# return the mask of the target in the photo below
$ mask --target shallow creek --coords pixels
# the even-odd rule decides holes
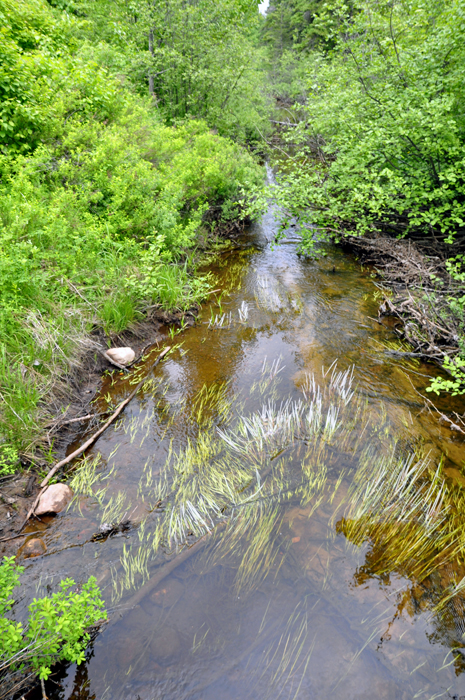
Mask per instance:
[[[198,698],[232,700],[248,698],[367,699],[457,698],[465,695],[463,598],[449,594],[465,573],[453,550],[462,535],[450,535],[449,518],[460,518],[465,454],[462,439],[426,411],[416,389],[423,392],[435,369],[414,359],[402,360],[394,331],[374,321],[380,300],[369,271],[339,251],[330,249],[320,260],[306,260],[296,254],[297,228],[291,227],[282,246],[270,247],[277,225],[271,210],[260,224],[253,225],[235,250],[221,254],[211,267],[224,293],[202,309],[198,323],[153,350],[131,375],[105,379],[98,405],[117,404],[146,373],[147,383],[113,426],[103,435],[76,470],[73,483],[77,496],[67,513],[43,523],[47,554],[27,561],[18,608],[66,576],[82,582],[93,574],[102,588],[111,621],[94,641],[86,664],[63,671],[46,685],[49,698],[133,700]],[[91,539],[103,524],[130,520],[130,529],[96,542]],[[149,369],[163,346],[181,344],[153,372]],[[149,582],[181,553],[185,556],[154,586]],[[189,551],[187,547],[206,534],[200,545]]]

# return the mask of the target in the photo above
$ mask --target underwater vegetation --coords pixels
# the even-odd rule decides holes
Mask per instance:
[[[165,463],[157,470],[149,457],[137,492],[146,514],[140,521],[137,536],[123,551],[113,594],[117,597],[148,580],[154,563],[178,552],[205,535],[212,533],[203,555],[209,566],[225,557],[235,561],[235,590],[244,594],[253,590],[268,576],[274,577],[285,560],[288,544],[283,526],[290,508],[305,506],[308,519],[320,508],[330,508],[329,526],[330,537],[345,536],[347,548],[369,545],[370,574],[383,578],[395,571],[421,584],[436,571],[453,564],[455,573],[441,596],[436,592],[433,608],[438,613],[465,589],[465,536],[462,525],[463,494],[448,487],[442,475],[442,463],[436,464],[419,449],[408,448],[402,434],[394,435],[382,408],[377,410],[355,391],[352,369],[340,372],[335,365],[318,377],[309,373],[295,396],[279,401],[277,389],[283,367],[279,358],[269,362],[265,357],[259,378],[252,384],[247,396],[235,392],[231,382],[218,382],[203,386],[191,401],[167,402],[167,384],[153,379],[146,386],[157,398],[152,412],[125,424],[125,432],[139,437],[155,411],[164,417],[166,430],[181,418],[189,427],[182,448],[171,442]],[[71,484],[77,494],[92,495],[101,506],[101,523],[116,522],[127,516],[133,505],[122,491],[105,496],[112,469],[98,475],[96,459],[83,461]]]

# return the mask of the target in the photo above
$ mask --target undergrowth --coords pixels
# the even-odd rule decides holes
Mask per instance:
[[[19,584],[19,576],[25,568],[15,565],[13,558],[4,558],[0,571],[0,697],[12,697],[37,674],[41,679],[47,679],[50,674],[52,665],[60,660],[79,664],[85,659],[84,652],[90,638],[89,628],[107,617],[99,590],[93,577],[78,591],[72,591],[75,582],[70,578],[60,582],[60,590],[49,597],[34,599],[28,608],[29,614],[26,624],[11,619],[11,609],[14,603],[12,596],[13,591]]]
[[[89,332],[99,326],[109,335],[116,334],[142,318],[148,306],[183,309],[200,302],[210,286],[210,280],[197,274],[192,256],[200,233],[207,239],[213,227],[206,223],[209,209],[215,207],[217,224],[241,216],[241,202],[250,184],[261,181],[261,169],[242,147],[214,133],[203,120],[189,118],[173,127],[164,125],[153,101],[136,94],[115,69],[115,76],[89,57],[89,45],[82,32],[87,23],[40,0],[19,3],[3,2],[0,14],[3,30],[0,37],[0,76],[0,228],[0,448],[0,470],[9,469],[20,453],[33,459],[37,441],[52,412],[57,381],[78,365],[83,353],[97,348],[89,339]]]

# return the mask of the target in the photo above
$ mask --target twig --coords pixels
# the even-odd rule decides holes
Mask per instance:
[[[52,429],[58,426],[60,427],[73,423],[89,419],[100,416],[105,414],[103,413],[100,414],[88,414],[84,416],[71,419],[62,422],[61,423],[59,419],[53,424]]]
[[[423,399],[429,404],[430,404],[436,413],[438,413],[441,418],[445,421],[450,424],[450,429],[456,431],[460,432],[465,435],[465,431],[459,425],[455,423],[437,408],[431,400],[421,394],[415,387],[409,377],[410,382],[415,392]],[[455,413],[455,414],[461,421],[461,418]],[[430,411],[432,410],[426,406]]]
[[[124,408],[134,397],[140,388],[146,381],[146,376],[137,385],[131,393],[118,407],[115,411],[100,429],[95,432],[87,441],[76,450],[58,463],[49,471],[47,475],[42,481],[40,485],[41,488],[20,529],[20,532],[34,512],[41,496],[52,476],[63,466],[67,464],[91,446],[95,441],[118,416]],[[150,369],[153,369],[160,361],[172,348],[167,346],[160,354],[155,362]]]
[[[14,536],[9,537],[0,539],[0,543],[9,541],[15,539],[28,536],[30,535],[43,534],[42,531],[35,531],[33,532],[28,532],[14,535]]]

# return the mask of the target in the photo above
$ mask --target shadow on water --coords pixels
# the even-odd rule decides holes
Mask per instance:
[[[147,383],[116,424],[107,431],[76,469],[72,483],[78,497],[66,514],[46,524],[47,555],[26,562],[23,587],[35,595],[67,575],[81,581],[94,574],[103,592],[112,621],[94,641],[85,664],[60,671],[46,687],[49,698],[104,699],[260,698],[427,699],[465,696],[462,578],[465,574],[463,440],[426,413],[416,390],[423,391],[436,370],[414,358],[403,360],[389,352],[402,347],[394,333],[369,319],[377,314],[378,292],[367,271],[336,249],[316,262],[296,255],[297,227],[289,227],[287,243],[270,250],[277,227],[272,211],[244,237],[239,250],[219,256],[211,266],[224,293],[204,309],[197,325],[174,338],[182,344],[152,373],[149,357],[133,376],[106,380],[100,402],[119,401],[146,372]],[[102,525],[131,521],[131,528],[96,542],[92,538]]]

